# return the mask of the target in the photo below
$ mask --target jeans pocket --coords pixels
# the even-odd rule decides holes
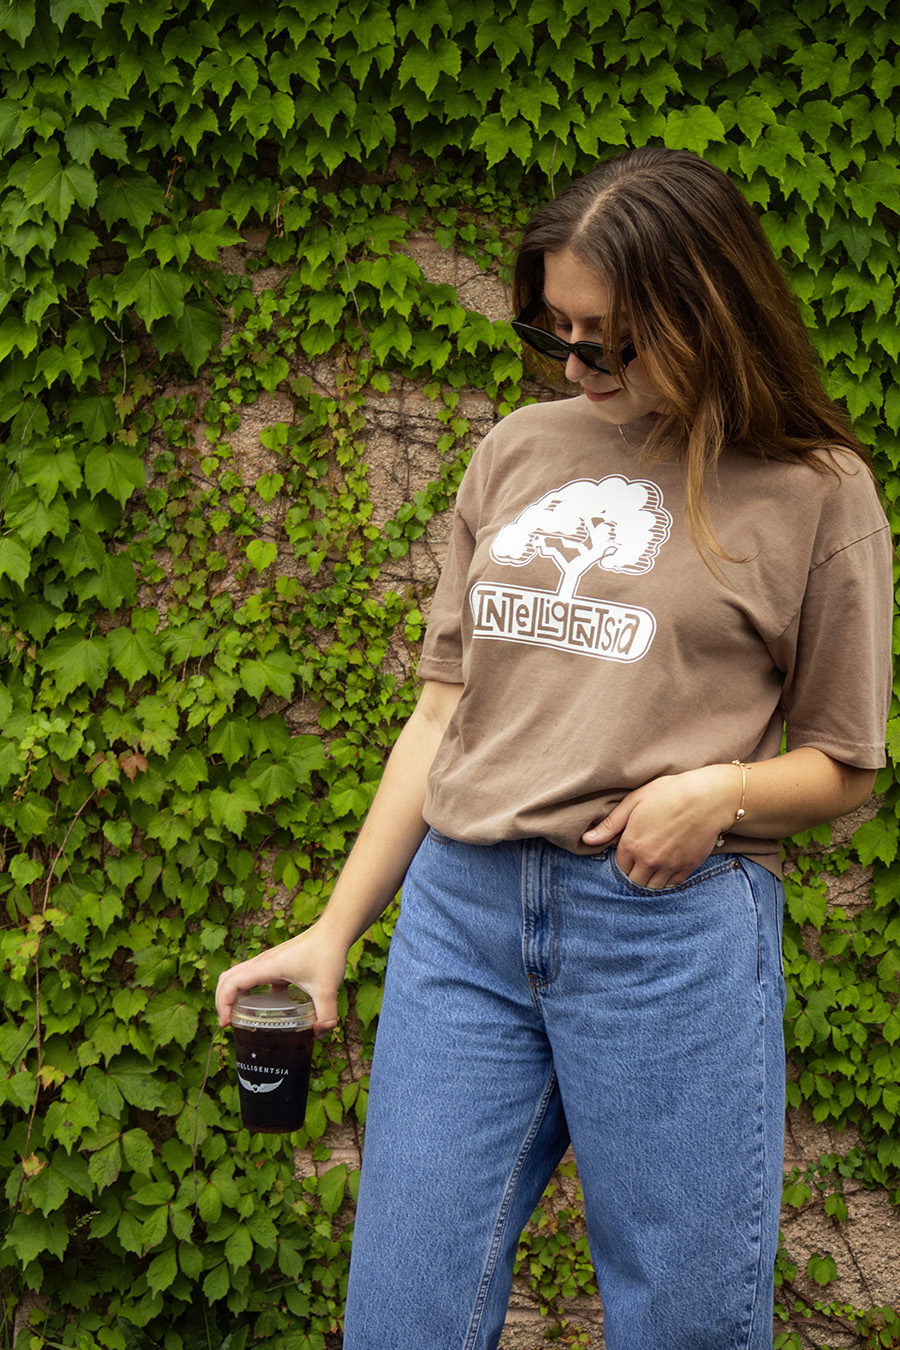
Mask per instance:
[[[783,1009],[786,998],[783,940],[784,900],[784,887],[782,881],[760,864],[745,858],[741,858],[741,867],[751,889],[759,916],[761,939],[767,950],[767,964],[776,971],[781,984]]]
[[[648,898],[663,896],[671,896],[691,890],[709,881],[726,873],[740,870],[740,861],[736,856],[723,854],[711,855],[682,881],[672,886],[660,887],[646,887],[633,882],[618,864],[615,853],[615,848],[611,848],[606,854],[600,855],[601,860],[607,861],[613,874],[623,887],[637,896]]]

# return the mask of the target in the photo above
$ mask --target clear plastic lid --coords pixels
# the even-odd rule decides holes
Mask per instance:
[[[315,1011],[313,1003],[303,991],[291,987],[280,991],[242,993],[235,999],[231,1014],[232,1025],[259,1030],[303,1030],[312,1026],[315,1020]]]

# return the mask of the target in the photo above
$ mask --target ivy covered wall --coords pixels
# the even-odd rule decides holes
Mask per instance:
[[[333,1129],[360,1133],[390,916],[353,952],[343,1031],[321,1053],[307,1128],[293,1140],[313,1163],[297,1176],[291,1144],[240,1130],[225,1040],[215,1032],[211,992],[222,967],[308,921],[323,903],[414,694],[412,676],[441,532],[478,418],[499,416],[538,391],[527,382],[508,325],[416,260],[420,239],[503,281],[511,237],[535,205],[611,150],[650,142],[698,150],[732,173],[756,205],[796,289],[828,376],[872,450],[892,521],[897,524],[900,45],[889,0],[706,5],[697,0],[498,0],[490,14],[475,0],[257,0],[4,0],[0,10],[0,901],[2,1270],[4,1346],[18,1317],[25,1346],[318,1349],[338,1343],[355,1170],[345,1161],[326,1169]],[[879,811],[832,846],[825,830],[794,844],[786,944],[792,1107],[837,1132],[838,1147],[788,1174],[785,1211],[820,1209],[835,1236],[799,1265],[782,1253],[779,1346],[900,1345],[898,1309],[834,1299],[850,1183],[900,1200],[900,1084],[898,791],[893,762],[879,777]],[[557,1336],[584,1336],[559,1300],[589,1285],[576,1211],[566,1198],[522,1245],[522,1269]],[[385,407],[415,393],[435,430],[432,448],[385,494],[372,446]],[[852,906],[841,883],[865,873]]]

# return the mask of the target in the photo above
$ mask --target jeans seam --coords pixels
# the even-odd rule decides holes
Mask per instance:
[[[556,1073],[552,1070],[528,1133],[520,1149],[507,1182],[494,1227],[481,1281],[476,1296],[468,1332],[462,1350],[475,1350],[490,1286],[495,1272],[503,1234],[506,1227],[515,1191],[526,1161],[540,1128],[556,1087]]]
[[[551,942],[550,969],[549,973],[539,978],[529,977],[532,993],[548,988],[557,979],[559,971],[560,933],[561,917],[562,913],[559,883],[559,867],[555,858],[550,864],[550,886],[552,923]],[[535,1005],[540,1012],[539,1005]]]
[[[561,939],[560,930],[562,910],[559,881],[560,868],[557,857],[554,853],[547,864],[549,871],[549,882],[551,931],[550,968],[548,973],[538,974],[532,970],[529,952],[531,941],[540,925],[535,919],[531,902],[531,875],[527,874],[525,903],[523,917],[523,949],[524,967],[535,1009],[540,1013],[541,1007],[535,995],[549,987],[558,978]],[[538,868],[543,867],[546,850],[542,848],[537,864]],[[544,889],[539,876],[538,894]],[[540,915],[540,922],[546,925],[546,915]],[[526,866],[531,867],[530,858]]]
[[[756,1207],[754,1233],[756,1256],[752,1289],[749,1293],[748,1322],[745,1347],[751,1346],[755,1326],[759,1312],[759,1300],[763,1246],[762,1223],[765,1210],[765,1113],[766,1091],[765,1058],[763,1054],[762,1081],[755,1121],[757,1161],[756,1174],[759,1180],[755,1200]],[[751,877],[745,868],[740,868],[747,884],[756,924],[757,940],[757,978],[756,982],[761,1030],[757,1045],[762,1048],[766,1039],[766,998],[764,984],[762,919],[759,899]]]

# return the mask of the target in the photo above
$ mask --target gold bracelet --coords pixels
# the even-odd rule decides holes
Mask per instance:
[[[751,769],[751,765],[738,760],[735,760],[730,762],[735,766],[740,768],[742,777],[741,794],[740,805],[735,815],[735,821],[739,823],[745,816],[746,773]]]
[[[745,816],[746,773],[752,766],[739,760],[733,760],[730,764],[740,768],[742,776],[741,794],[740,805],[735,814],[735,822],[741,821]],[[720,848],[724,845],[725,839],[724,833],[719,833],[715,842],[715,847]]]

